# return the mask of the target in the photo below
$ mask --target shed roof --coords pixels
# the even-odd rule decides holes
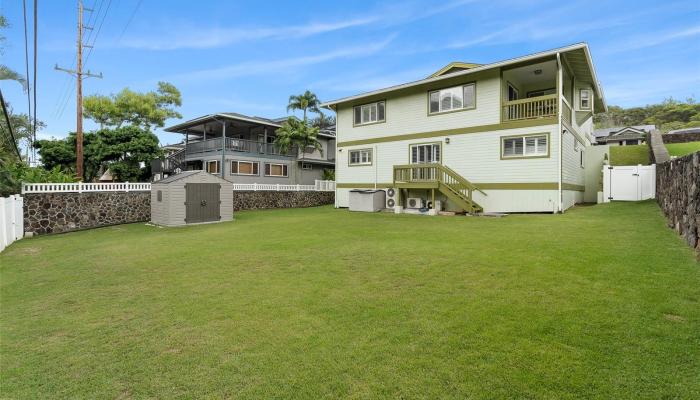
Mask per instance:
[[[191,171],[184,171],[174,175],[169,176],[169,177],[159,181],[154,182],[153,184],[168,184],[196,175],[201,174],[205,174],[210,175],[221,181],[225,183],[230,183],[222,178],[218,176],[213,174],[209,174],[208,172],[201,170],[193,170]]]

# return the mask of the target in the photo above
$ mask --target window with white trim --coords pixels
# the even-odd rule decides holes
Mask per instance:
[[[231,162],[231,167],[230,174],[235,175],[255,175],[255,176],[259,175],[259,162],[243,161],[239,161],[235,160]]]
[[[359,150],[351,150],[348,155],[349,159],[349,165],[353,166],[353,165],[357,166],[362,165],[372,165],[372,149],[361,149]]]
[[[288,166],[285,164],[265,163],[265,176],[276,177],[288,177]]]
[[[217,160],[206,161],[206,172],[213,174],[218,174],[219,172],[219,161]]]
[[[411,160],[411,164],[420,163],[439,163],[441,157],[440,150],[441,152],[441,147],[439,143],[434,143],[430,144],[419,144],[410,146]]]
[[[308,163],[302,163],[302,169],[305,170],[312,170],[312,164]]]
[[[585,153],[583,149],[581,149],[579,153],[580,153],[580,167],[583,168],[585,167]]]
[[[590,89],[581,89],[580,91],[579,102],[579,109],[584,110],[591,110],[592,92]]]
[[[502,137],[502,158],[539,157],[548,155],[548,135],[528,135],[530,136],[510,137]]]
[[[353,107],[354,121],[354,125],[361,125],[385,121],[385,101],[380,101],[378,102]]]
[[[476,105],[476,83],[471,83],[465,85],[442,89],[429,92],[429,113],[433,114],[463,109],[474,109]]]

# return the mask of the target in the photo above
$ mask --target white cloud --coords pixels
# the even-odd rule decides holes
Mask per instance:
[[[278,39],[301,38],[369,24],[376,21],[377,17],[368,17],[327,23],[311,23],[303,25],[282,27],[264,28],[205,28],[193,26],[185,27],[179,26],[177,30],[164,32],[157,34],[142,35],[124,39],[121,44],[123,47],[139,49],[154,50],[201,49],[224,47],[238,42],[269,39]]]
[[[612,54],[620,52],[657,46],[663,44],[700,35],[700,26],[695,26],[673,31],[668,31],[664,33],[647,34],[630,38],[629,38],[623,42],[616,43],[606,48],[603,52],[606,54]]]
[[[376,53],[386,48],[396,35],[391,35],[384,40],[372,44],[349,47],[345,47],[341,49],[318,54],[272,60],[260,60],[237,63],[215,68],[198,70],[172,76],[166,79],[178,83],[197,82],[215,80],[230,79],[245,76],[286,73],[296,68],[323,63],[338,59],[348,59],[365,57]]]

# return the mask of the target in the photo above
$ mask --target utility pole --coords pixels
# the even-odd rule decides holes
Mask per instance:
[[[76,114],[76,174],[79,180],[83,180],[83,126],[82,128],[83,115],[82,79],[90,77],[102,78],[102,73],[98,74],[92,74],[89,70],[86,72],[82,72],[83,57],[83,47],[93,47],[90,45],[83,44],[83,30],[92,30],[94,27],[83,26],[83,14],[84,10],[90,12],[94,11],[91,9],[84,9],[82,0],[78,0],[78,21],[76,70],[61,68],[57,65],[55,67],[56,70],[63,71],[75,76],[77,85],[76,89]]]

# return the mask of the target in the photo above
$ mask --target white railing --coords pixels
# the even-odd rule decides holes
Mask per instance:
[[[125,192],[138,191],[151,191],[151,183],[86,183],[78,182],[76,183],[24,183],[22,186],[22,194],[41,193],[59,193],[74,192],[78,193],[93,192],[112,192],[121,191]],[[261,184],[257,183],[248,184],[234,183],[232,185],[234,191],[335,191],[335,181],[330,181],[316,180],[314,185]]]
[[[23,198],[18,195],[12,195],[8,197],[0,197],[0,252],[2,251],[13,242],[22,238],[24,226],[23,223]]]
[[[267,184],[253,183],[249,184],[233,183],[233,191],[335,191],[335,181],[326,181],[316,180],[314,185],[302,185],[298,184],[294,185],[280,184]]]
[[[23,183],[22,188],[22,194],[31,193],[49,193],[72,192],[82,193],[85,192],[109,192],[122,191],[126,192],[137,191],[151,191],[151,183],[89,183],[77,182],[75,183]]]

